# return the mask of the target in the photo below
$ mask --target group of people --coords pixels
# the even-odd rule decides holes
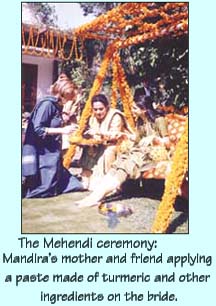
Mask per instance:
[[[91,194],[78,202],[79,207],[99,205],[105,196],[120,189],[123,183],[128,179],[137,179],[141,177],[142,172],[146,171],[155,166],[158,161],[157,161],[152,153],[153,147],[162,147],[164,152],[163,157],[164,161],[169,159],[169,148],[170,146],[166,121],[165,118],[155,111],[152,105],[151,97],[142,95],[137,97],[133,106],[132,111],[136,121],[136,128],[134,132],[127,131],[127,133],[117,132],[118,138],[122,138],[115,158],[107,169],[100,181],[100,183],[95,185]]]
[[[104,94],[95,95],[91,100],[92,113],[87,126],[83,134],[83,138],[99,140],[97,144],[83,146],[80,161],[81,173],[80,177],[76,177],[63,167],[62,158],[62,137],[72,134],[78,127],[76,119],[76,113],[79,106],[77,102],[78,89],[66,75],[61,74],[58,79],[50,88],[50,94],[37,103],[29,118],[23,147],[22,174],[25,179],[25,189],[24,198],[42,198],[55,196],[66,192],[92,190],[91,194],[77,203],[80,207],[98,205],[106,195],[120,188],[123,182],[129,179],[136,179],[140,177],[142,172],[147,170],[154,165],[155,161],[151,152],[154,145],[162,145],[165,151],[165,158],[169,158],[169,140],[166,122],[163,116],[154,109],[150,94],[143,94],[134,96],[134,103],[132,111],[136,124],[135,130],[130,127],[123,113],[116,109],[112,109],[107,98]]]

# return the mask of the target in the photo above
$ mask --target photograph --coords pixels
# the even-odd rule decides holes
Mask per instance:
[[[215,59],[214,36],[215,2],[179,1],[132,2],[90,1],[15,1],[12,6],[8,1],[1,10],[2,45],[0,49],[2,70],[2,117],[0,122],[2,134],[1,165],[1,197],[2,203],[0,249],[0,304],[29,306],[50,305],[65,305],[69,303],[115,305],[137,305],[152,303],[156,306],[164,302],[174,305],[212,305],[215,283],[214,217],[216,212],[214,200],[214,127],[216,103],[214,97],[216,63]]]
[[[20,141],[21,153],[21,234],[189,234],[189,163],[188,159],[189,105],[189,2],[21,2],[21,104],[21,137]]]

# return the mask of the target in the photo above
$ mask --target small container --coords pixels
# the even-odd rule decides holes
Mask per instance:
[[[122,217],[120,216],[126,217],[132,214],[133,213],[133,209],[132,208],[127,206],[123,204],[118,203],[116,204],[106,203],[102,203],[99,207],[99,212],[104,215],[109,215],[111,213],[115,213],[117,217]]]
[[[124,205],[119,204],[119,206],[117,203],[117,206],[116,213],[118,217],[122,217],[120,216],[126,217],[132,214],[133,213],[133,209],[130,207],[128,207]]]

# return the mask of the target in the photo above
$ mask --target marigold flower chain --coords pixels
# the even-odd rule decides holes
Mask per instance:
[[[81,41],[80,56],[78,53],[78,49],[77,38],[87,39],[88,38],[104,40],[113,40],[117,38],[125,39],[125,35],[127,35],[127,27],[132,28],[135,26],[137,27],[136,31],[133,31],[133,36],[129,37],[136,43],[142,42],[148,39],[154,39],[161,36],[168,35],[172,32],[176,35],[184,34],[187,30],[187,26],[188,4],[183,2],[184,3],[166,3],[158,8],[156,7],[154,3],[126,3],[119,6],[98,17],[93,21],[86,24],[78,28],[71,34],[72,40],[70,50],[66,52],[65,48],[69,39],[67,33],[64,33],[51,30],[46,30],[45,34],[41,35],[40,30],[30,26],[28,33],[28,39],[26,43],[24,27],[22,27],[22,37],[23,53],[47,57],[58,57],[65,60],[69,59],[74,55],[77,60],[82,59],[82,43]],[[161,19],[154,24],[144,21],[148,18],[155,17],[160,15]],[[141,33],[145,33],[145,37],[139,39],[134,36]],[[126,16],[131,16],[128,20]],[[129,35],[131,35],[129,30]]]
[[[77,38],[74,34],[72,40],[71,40],[66,33],[61,33],[60,31],[48,30],[43,34],[40,33],[40,29],[37,29],[32,26],[28,31],[22,25],[22,38],[23,54],[26,54],[47,57],[59,57],[60,59],[67,60],[71,58],[74,54],[76,59],[79,60],[82,58],[82,40],[81,45],[80,56],[78,53]],[[65,47],[69,41],[71,44],[69,52],[69,55],[65,55],[66,51]],[[28,37],[26,42],[25,32],[28,32]]]
[[[133,116],[131,111],[133,102],[133,97],[130,89],[126,80],[126,77],[120,61],[121,61],[120,58],[119,54],[117,52],[114,54],[114,58],[113,60],[117,68],[118,73],[117,80],[118,85],[121,96],[124,112],[125,115],[131,127],[134,128],[135,125]]]
[[[131,26],[141,26],[146,23],[144,19],[154,17],[160,16],[163,20],[160,20],[160,24],[165,24],[170,18],[170,22],[174,21],[177,17],[181,18],[181,11],[184,7],[185,14],[187,14],[187,4],[183,3],[166,4],[158,8],[152,8],[149,3],[137,3],[139,4],[131,3],[126,3],[102,15],[97,18],[92,22],[86,24],[76,29],[76,35],[83,35],[88,38],[89,33],[96,33],[100,32],[100,35],[110,34],[121,35],[125,33],[126,27]],[[130,16],[130,19],[126,19],[125,16]],[[175,12],[170,13],[171,8]]]
[[[184,22],[173,24],[175,25],[170,25],[167,27],[163,29],[159,30],[156,28],[152,29],[152,31],[139,35],[130,37],[124,41],[118,42],[118,47],[121,48],[125,48],[131,45],[136,44],[142,43],[148,40],[154,40],[154,39],[168,35],[170,35],[170,32],[175,32],[176,35],[182,35],[186,33],[187,29],[187,21],[182,21]]]
[[[113,73],[112,80],[112,88],[111,103],[111,107],[114,108],[116,107],[117,102],[118,86],[118,68],[115,62],[113,60],[112,65],[112,75]]]
[[[154,221],[152,229],[152,233],[165,233],[167,229],[171,219],[174,209],[173,205],[184,177],[188,167],[188,119],[185,125],[185,129],[180,140],[179,141],[176,147],[176,151],[174,153],[173,157],[171,170],[167,177],[165,184],[165,190]]]

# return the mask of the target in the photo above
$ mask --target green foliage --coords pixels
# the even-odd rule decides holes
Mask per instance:
[[[54,6],[51,4],[47,2],[43,3],[44,2],[29,2],[28,5],[29,8],[34,11],[35,14],[41,22],[45,24],[50,26],[54,26],[56,25],[57,17]]]
[[[175,38],[171,37],[162,38],[154,41],[148,41],[144,44],[132,46],[131,47],[121,51],[122,63],[126,72],[128,81],[130,85],[136,88],[140,87],[143,80],[148,82],[154,94],[154,97],[157,102],[169,104],[173,104],[180,107],[188,103],[188,38],[185,36]]]
[[[86,16],[90,14],[93,14],[94,16],[98,16],[102,14],[107,12],[107,11],[112,9],[121,3],[115,2],[101,2],[99,3],[79,3],[83,11],[83,15]]]
[[[66,71],[70,74],[71,78],[75,84],[79,87],[83,87],[84,96],[87,98],[101,64],[106,47],[106,45],[99,41],[89,39],[84,42],[84,47],[82,51],[83,53],[83,60],[77,60],[74,58],[69,59],[71,60],[64,61],[61,63],[59,63],[59,73],[62,71]],[[103,87],[105,92],[107,89],[107,84],[109,87],[110,83],[110,77],[108,76],[105,80]],[[67,50],[65,50],[66,54],[67,56]],[[78,49],[81,47],[79,45]],[[109,71],[107,73],[109,76]],[[68,51],[69,53],[69,48]]]
[[[83,108],[84,104],[88,97],[91,88],[93,83],[93,80],[90,73],[89,72],[88,66],[86,65],[86,61],[83,60],[79,61],[72,59],[73,60],[63,61],[63,62],[59,64],[59,73],[62,71],[66,71],[70,76],[73,82],[80,88],[82,88],[82,103],[81,108]]]

